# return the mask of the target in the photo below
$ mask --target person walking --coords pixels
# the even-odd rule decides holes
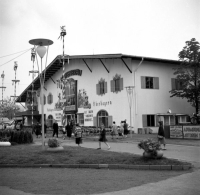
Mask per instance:
[[[99,148],[96,149],[101,149],[101,142],[104,142],[107,146],[109,151],[110,147],[111,148],[107,142],[106,136],[106,132],[105,127],[103,123],[101,123],[101,125],[100,129],[101,127],[100,132],[99,144]]]
[[[159,124],[158,135],[157,134],[159,144],[162,145],[162,143],[164,147],[163,150],[166,150],[165,145],[166,145],[165,140],[165,134],[163,126],[163,122],[161,121],[159,121],[158,124]]]
[[[58,124],[56,120],[55,121],[53,124],[53,138],[56,133],[57,137],[58,139]]]
[[[127,137],[128,135],[128,124],[126,123],[126,119],[124,122],[124,136]]]
[[[112,137],[112,140],[116,135],[117,140],[118,138],[118,129],[116,123],[115,125],[115,121],[114,120],[111,133]]]
[[[65,125],[65,129],[67,133],[67,136],[70,140],[71,138],[72,132],[72,128],[70,124],[70,121],[68,121],[66,127]]]
[[[123,121],[121,121],[119,129],[119,136],[125,137],[124,136],[124,128]]]
[[[80,128],[78,124],[76,124],[74,135],[75,135],[75,143],[78,144],[79,148],[80,146],[81,143],[82,145],[82,131],[81,126]]]

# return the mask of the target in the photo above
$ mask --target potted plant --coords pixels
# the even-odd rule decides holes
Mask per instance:
[[[147,139],[145,140],[141,140],[138,144],[138,146],[139,148],[144,150],[143,156],[145,157],[152,158],[161,158],[163,155],[163,151],[162,153],[161,148],[159,142],[151,139]]]
[[[50,151],[57,151],[65,149],[60,145],[60,144],[58,140],[54,138],[50,139],[48,141],[48,146],[47,150]]]

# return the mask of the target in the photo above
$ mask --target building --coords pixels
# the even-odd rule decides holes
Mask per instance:
[[[69,56],[65,58],[65,67],[63,68],[61,56],[57,56],[48,66],[45,73],[44,108],[45,118],[49,126],[52,125],[53,120],[57,120],[60,125],[65,124],[67,120],[73,119],[81,125],[88,126],[98,126],[102,121],[107,127],[111,126],[114,120],[118,126],[120,122],[126,120],[129,125],[132,124],[136,133],[138,132],[138,128],[150,128],[154,131],[157,131],[157,120],[163,120],[165,125],[174,124],[187,121],[187,115],[194,113],[194,109],[186,100],[175,97],[171,98],[169,92],[172,88],[179,87],[176,81],[173,68],[180,63],[179,61],[119,54],[106,54],[104,55],[83,55]],[[27,117],[27,124],[31,125],[31,103],[33,100],[34,106],[34,120],[40,120],[41,107],[39,94],[40,86],[39,77],[33,81],[34,87],[34,94],[32,97],[32,83],[22,92],[16,102],[26,102],[27,112],[23,115]],[[130,109],[126,87],[131,85],[133,90],[132,105]],[[172,113],[167,113],[170,108]],[[64,77],[64,84],[62,81]]]

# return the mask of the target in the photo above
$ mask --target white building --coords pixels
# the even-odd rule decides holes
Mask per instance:
[[[80,125],[89,126],[99,126],[101,120],[107,127],[112,125],[113,120],[119,126],[120,122],[125,120],[134,127],[134,131],[137,133],[139,128],[150,127],[153,131],[157,131],[157,120],[163,120],[165,125],[174,124],[187,121],[186,115],[194,113],[194,109],[186,100],[175,97],[171,98],[169,91],[173,88],[178,86],[175,79],[173,68],[181,62],[178,61],[145,57],[117,54],[107,54],[105,55],[82,55],[66,57],[65,62],[64,73],[62,68],[61,56],[57,56],[49,65],[46,69],[44,97],[44,108],[45,118],[48,122],[50,126],[53,119],[57,120],[60,126],[62,123],[62,115],[63,111],[61,107],[64,101],[64,112],[63,123],[70,119],[75,119]],[[19,102],[26,102],[29,110],[23,115],[28,117],[27,123],[31,125],[31,105],[27,101],[28,97],[27,95],[33,88],[31,83],[24,91],[17,100]],[[34,101],[37,108],[34,112],[34,120],[40,119],[41,108],[40,99],[38,96]],[[133,89],[132,105],[130,109],[126,87],[131,85]],[[38,77],[33,81],[34,85],[34,90],[40,90],[40,83]],[[60,81],[62,74],[66,80],[64,85]],[[166,113],[170,109],[171,113]],[[178,113],[176,117],[173,113]]]

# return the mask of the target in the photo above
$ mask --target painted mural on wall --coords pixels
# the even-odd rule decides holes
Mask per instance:
[[[55,109],[60,110],[58,109],[65,111],[75,111],[77,108],[77,103],[76,99],[77,95],[77,81],[73,80],[75,79],[69,78],[71,79],[65,79],[62,83],[61,80],[58,80],[57,83],[57,92],[58,100],[55,104]]]
[[[30,91],[32,90],[28,91],[27,92],[27,93],[25,105],[28,110],[33,110],[31,109],[36,110],[38,105],[37,98],[37,92],[35,91]]]
[[[80,89],[78,93],[78,108],[84,108],[88,109],[86,108],[90,109],[91,108],[91,104],[89,102],[89,98],[85,89]]]

